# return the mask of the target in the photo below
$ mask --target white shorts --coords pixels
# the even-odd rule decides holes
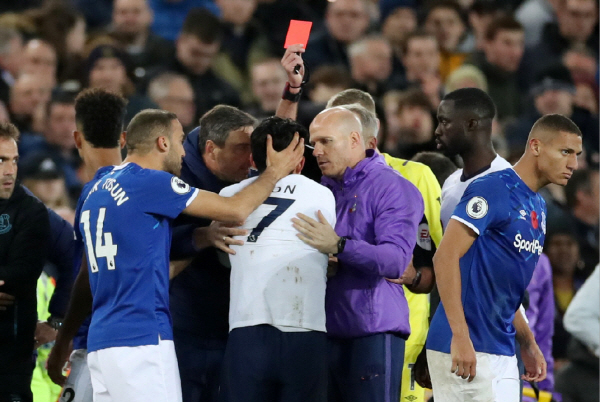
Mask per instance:
[[[93,394],[90,373],[87,363],[87,349],[75,349],[70,356],[70,371],[58,402],[92,402],[93,398]]]
[[[158,345],[148,345],[133,347],[115,347],[103,349],[89,353],[88,360],[94,395],[93,402],[111,402],[115,401],[138,402],[182,402],[181,384],[176,356],[173,341],[160,340]]]
[[[518,402],[520,397],[520,383],[516,356],[503,356],[476,352],[476,375],[473,381],[469,382],[451,372],[452,359],[450,354],[435,351],[427,350],[427,359],[433,388],[434,400],[440,402]]]

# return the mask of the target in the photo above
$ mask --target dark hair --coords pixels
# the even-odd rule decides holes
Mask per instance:
[[[423,30],[416,30],[406,35],[404,39],[401,44],[401,53],[404,57],[408,51],[409,43],[414,39],[430,39],[434,41],[439,49],[439,44],[435,35],[432,34]]]
[[[565,116],[558,114],[549,114],[543,116],[536,121],[532,127],[531,132],[538,130],[543,130],[557,132],[565,132],[575,134],[582,138],[582,134],[579,128],[572,120]]]
[[[257,120],[249,114],[231,106],[225,105],[217,105],[202,116],[200,120],[199,142],[198,145],[200,153],[204,154],[206,146],[206,142],[210,140],[220,147],[224,146],[230,132],[241,129],[245,127],[253,127],[257,125]]]
[[[376,105],[374,100],[372,96],[367,92],[357,89],[353,88],[349,88],[340,92],[332,97],[327,104],[327,108],[353,104],[355,103],[359,104],[369,111],[376,115]]]
[[[429,167],[435,176],[441,187],[449,176],[459,168],[452,162],[452,160],[438,152],[420,152],[413,157],[412,161],[423,163]]]
[[[276,151],[282,151],[291,143],[297,131],[307,144],[309,136],[308,131],[305,127],[293,120],[281,118],[276,116],[272,116],[264,120],[256,127],[251,136],[251,144],[252,156],[257,169],[260,173],[266,169],[267,145],[267,135],[271,134],[273,142],[273,149]]]
[[[320,84],[330,87],[335,87],[350,88],[352,84],[352,78],[346,69],[340,66],[334,65],[324,65],[317,68],[311,75],[309,83],[309,88],[313,89]]]
[[[75,100],[76,120],[78,129],[83,135],[86,141],[91,144],[93,148],[114,148],[119,146],[119,141],[123,128],[123,120],[125,113],[127,101],[122,97],[109,91],[98,88],[93,88],[82,91]]]
[[[474,13],[481,16],[484,15],[493,15],[502,10],[499,5],[496,1],[492,0],[475,0],[469,9],[469,13]]]
[[[461,88],[444,95],[443,101],[453,101],[456,110],[465,111],[470,111],[478,115],[479,119],[493,119],[496,114],[496,107],[490,96],[485,92],[477,88]]]
[[[412,88],[403,92],[398,100],[397,113],[400,113],[404,108],[409,107],[419,107],[426,110],[431,111],[432,107],[431,103],[427,95],[417,88]]]
[[[223,27],[221,22],[218,18],[205,8],[193,8],[188,13],[181,29],[181,34],[187,34],[195,37],[202,42],[210,44],[221,41],[223,34]]]
[[[493,19],[488,26],[485,33],[485,39],[489,41],[494,40],[497,35],[499,31],[519,31],[523,32],[524,30],[523,26],[511,15],[502,15]]]
[[[9,122],[1,122],[0,120],[0,138],[5,139],[12,139],[16,141],[14,142],[18,142],[20,134],[18,128],[13,124]]]
[[[57,104],[66,105],[75,105],[75,100],[76,94],[68,91],[59,90],[54,90],[49,101],[46,105],[46,115],[48,119],[50,115],[53,106]]]
[[[567,206],[571,210],[576,206],[577,202],[577,192],[582,191],[586,193],[590,193],[592,189],[592,173],[598,173],[598,170],[586,169],[582,169],[580,170],[575,170],[572,175],[565,187],[565,197]]]
[[[126,144],[128,153],[135,152],[140,154],[144,154],[148,152],[152,149],[153,141],[160,136],[172,137],[172,124],[173,120],[177,120],[177,116],[174,113],[156,109],[145,109],[135,115],[127,127]]]
[[[453,10],[457,14],[463,25],[467,26],[465,16],[462,8],[458,1],[452,0],[440,0],[436,1],[433,1],[428,5],[425,18],[427,19],[432,12],[437,9],[448,9]]]

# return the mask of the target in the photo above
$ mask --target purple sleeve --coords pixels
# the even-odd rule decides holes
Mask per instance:
[[[542,352],[547,362],[547,378],[539,384],[541,390],[552,391],[554,388],[554,382],[553,369],[554,361],[552,355],[552,339],[554,332],[554,316],[555,312],[554,297],[551,266],[548,257],[544,254],[542,254],[536,266],[530,283],[527,289],[529,293],[529,297],[530,303],[526,313],[529,320],[529,325]]]
[[[374,206],[375,213],[374,224],[374,245],[360,239],[348,239],[344,251],[338,255],[339,260],[346,266],[359,270],[365,273],[393,279],[400,277],[410,261],[416,243],[418,226],[423,216],[424,206],[421,195],[414,185],[404,179],[396,186],[390,186],[380,195],[373,195],[372,199],[378,204]]]

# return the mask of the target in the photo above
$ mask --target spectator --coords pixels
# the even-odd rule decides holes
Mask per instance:
[[[596,74],[598,70],[598,62],[592,51],[583,45],[575,45],[564,53],[562,58],[562,62],[569,70],[575,84],[575,91],[574,104],[577,106],[587,110],[594,115],[598,115],[598,83],[596,80]]]
[[[16,127],[9,123],[1,123],[0,128],[0,153],[4,162],[0,168],[2,175],[2,187],[0,191],[0,201],[4,205],[1,226],[3,234],[0,238],[0,272],[3,307],[0,313],[0,336],[2,337],[0,359],[0,400],[17,400],[25,402],[33,402],[30,386],[34,367],[32,353],[34,345],[38,346],[35,337],[37,314],[36,285],[46,258],[46,248],[50,234],[48,212],[42,203],[34,197],[27,194],[21,185],[16,185],[18,152],[17,143],[19,133]],[[37,339],[41,343],[46,343],[46,339]],[[32,252],[32,243],[37,248]]]
[[[495,1],[481,0],[475,0],[471,6],[468,13],[468,18],[470,26],[473,28],[473,32],[475,39],[475,50],[480,51],[484,49],[485,36],[489,26],[492,21],[501,15],[499,4]]]
[[[329,397],[337,401],[399,400],[405,341],[410,330],[407,303],[400,286],[388,282],[385,278],[399,279],[410,261],[416,241],[417,228],[423,216],[423,200],[416,187],[387,166],[383,157],[370,149],[366,151],[362,137],[366,128],[360,122],[370,120],[369,128],[377,125],[375,116],[360,105],[333,107],[320,113],[310,126],[310,140],[315,147],[314,152],[324,176],[322,182],[333,191],[336,200],[337,222],[335,231],[320,215],[318,221],[303,215],[294,220],[294,227],[300,231],[305,242],[322,252],[337,255],[338,271],[327,281],[326,308],[327,333],[330,339],[329,364]],[[364,292],[366,286],[373,290]]]
[[[159,75],[152,79],[148,87],[148,97],[162,109],[176,114],[183,127],[185,132],[189,132],[196,124],[195,118],[196,110],[194,99],[194,92],[188,79],[184,75],[167,72]]]
[[[173,59],[175,51],[172,42],[165,39],[151,32],[150,29],[154,16],[148,4],[148,0],[116,0],[113,5],[112,22],[112,35],[129,56],[136,80],[144,79],[148,70],[161,65],[167,64]]]
[[[396,146],[391,152],[395,156],[405,159],[409,159],[419,152],[426,151],[432,151],[437,148],[434,137],[434,120],[429,100],[425,94],[417,89],[410,89],[403,94],[399,99],[397,112],[399,128],[399,134]]]
[[[79,157],[77,156],[73,134],[76,129],[74,98],[74,94],[57,92],[52,98],[47,105],[46,118],[43,131],[41,136],[29,133],[24,134],[19,147],[25,158],[33,154],[40,153],[52,157],[57,164],[59,168],[65,176],[66,185],[70,195],[76,200],[80,189],[81,183],[77,175],[77,169],[79,165]]]
[[[339,0],[334,2],[328,2],[325,17],[325,21],[326,29],[313,35],[308,44],[309,52],[305,54],[304,59],[309,68],[315,69],[322,65],[339,65],[349,68],[349,63],[347,51],[347,46],[362,37],[367,31],[369,24],[368,4],[367,0]]]
[[[432,108],[437,107],[440,99],[442,89],[442,81],[440,77],[440,52],[436,38],[431,34],[418,31],[407,36],[404,43],[402,62],[405,67],[405,85],[400,89],[405,89],[411,86],[417,86],[428,95]]]
[[[68,4],[60,0],[52,0],[44,3],[41,8],[31,10],[25,14],[32,22],[36,28],[38,36],[51,44],[54,48],[58,56],[57,81],[61,83],[71,80],[80,85],[83,79],[84,61],[83,51],[86,38],[86,25],[83,16]]]
[[[561,392],[563,402],[599,402],[599,395],[596,391],[599,385],[599,358],[600,353],[599,347],[599,329],[600,315],[598,310],[599,300],[599,270],[597,266],[593,273],[585,282],[573,299],[567,310],[564,320],[564,325],[574,338],[568,350],[571,362],[557,375],[557,389]]]
[[[183,29],[187,16],[194,8],[205,8],[216,16],[220,16],[220,9],[215,5],[213,0],[183,0],[177,1],[149,0],[149,4],[155,17],[152,24],[151,29],[157,35],[171,41],[176,42],[178,37]]]
[[[17,127],[21,132],[33,132],[33,127],[34,115],[44,108],[51,96],[51,92],[53,87],[53,78],[39,74],[22,74],[17,79],[12,87],[10,92],[9,109],[10,119]]]
[[[478,88],[485,92],[489,91],[486,77],[480,69],[475,66],[468,64],[466,64],[453,71],[446,80],[445,85],[445,92],[448,93],[461,88]]]
[[[438,41],[441,51],[441,60],[439,69],[442,80],[445,80],[452,71],[462,65],[467,53],[472,51],[474,47],[474,39],[467,34],[467,26],[463,19],[460,5],[455,0],[443,0],[434,3],[428,8],[424,25],[426,31],[434,35]]]
[[[55,50],[49,42],[39,39],[32,39],[25,44],[23,55],[23,63],[21,67],[21,73],[30,74],[39,74],[48,77],[54,77],[56,80],[57,68],[57,55]]]
[[[549,258],[544,254],[542,254],[536,266],[531,280],[527,288],[529,296],[529,301],[526,311],[526,316],[537,343],[545,358],[547,365],[547,378],[538,384],[540,390],[554,392],[554,361],[552,353],[553,349],[553,344],[555,308],[552,269]]]
[[[340,92],[351,87],[351,77],[345,68],[338,66],[321,66],[312,73],[309,84],[309,90],[308,95],[311,101],[317,104],[325,104],[331,97]]]
[[[399,76],[404,76],[404,67],[401,62],[402,56],[403,43],[408,35],[416,30],[417,26],[417,3],[413,0],[381,0],[379,4],[380,10],[381,33],[389,42],[393,51],[393,74]]]
[[[486,76],[488,87],[488,93],[493,100],[497,107],[497,117],[501,122],[507,119],[517,118],[521,111],[522,98],[518,83],[518,70],[524,50],[524,34],[522,26],[511,16],[501,16],[491,22],[485,34],[483,45],[483,53],[475,57],[474,63]]]
[[[348,52],[350,63],[350,69],[352,77],[355,83],[353,86],[357,88],[361,88],[375,97],[382,96],[390,87],[390,81],[392,70],[392,48],[386,39],[380,36],[371,36],[360,39],[348,46]]]
[[[513,124],[508,125],[505,131],[511,156],[517,154],[522,150],[531,127],[537,117],[548,114],[561,114],[572,119],[582,132],[584,148],[590,161],[598,152],[598,139],[599,125],[597,116],[593,116],[588,111],[573,105],[574,84],[568,69],[561,65],[556,65],[547,68],[539,73],[530,92],[533,97],[535,109],[533,112],[526,112]]]
[[[575,274],[580,280],[584,280],[590,275],[594,268],[598,264],[599,254],[599,250],[598,225],[600,217],[599,175],[598,170],[586,169],[582,169],[575,172],[569,183],[565,188],[565,195],[569,218],[561,223],[573,229],[578,242],[583,265]]]
[[[555,299],[556,311],[554,323],[554,335],[552,341],[552,353],[555,363],[555,370],[558,371],[568,361],[567,352],[567,348],[570,337],[569,333],[564,329],[563,322],[564,315],[572,299],[582,282],[575,278],[575,273],[580,260],[580,255],[579,248],[576,237],[571,228],[566,227],[552,229],[555,230],[548,233],[548,237],[545,243],[545,251],[550,261],[552,267],[553,287],[553,291]]]
[[[176,60],[166,68],[158,68],[150,77],[167,70],[185,75],[189,80],[193,88],[196,107],[196,119],[218,104],[227,104],[233,106],[240,106],[239,94],[228,84],[216,76],[212,68],[212,64],[221,47],[222,35],[222,26],[219,19],[206,10],[202,9],[193,9],[187,16],[181,32],[175,44],[176,48]]]
[[[259,0],[247,0],[243,1],[233,0],[215,0],[222,12],[223,32],[222,45],[220,51],[214,61],[214,70],[217,75],[236,89],[240,95],[243,103],[248,103],[252,98],[251,79],[250,75],[252,67],[255,63],[270,56],[269,42],[266,34],[260,25],[253,17]]]
[[[55,161],[51,156],[47,156],[41,152],[24,159],[21,163],[21,175],[22,184],[25,186],[50,209],[56,210],[60,208],[71,208],[71,203],[66,188],[64,174],[59,166],[59,161]],[[72,226],[73,221],[70,222]]]
[[[555,10],[561,0],[525,0],[519,5],[515,11],[515,18],[523,25],[525,32],[525,44],[527,48],[532,48],[539,44],[541,40],[544,27],[547,23],[555,22],[556,19]]]
[[[281,99],[281,95],[286,84],[287,78],[287,73],[283,68],[279,59],[269,58],[254,64],[251,70],[251,81],[253,94],[255,99],[258,103],[257,107],[248,109],[248,112],[257,118],[262,118],[272,116],[275,112]]]
[[[557,21],[547,23],[544,28],[541,40],[531,51],[523,61],[523,76],[525,81],[522,85],[530,86],[540,72],[549,66],[559,63],[565,51],[575,44],[584,44],[595,52],[597,58],[598,40],[598,33],[597,29],[598,13],[597,1],[592,0],[557,0],[556,11]]]
[[[8,28],[0,27],[0,100],[7,104],[8,104],[9,100],[10,89],[14,83],[17,77],[22,64],[23,40],[20,34],[15,30]]]
[[[132,73],[130,64],[127,55],[123,52],[115,47],[110,45],[101,45],[92,50],[87,60],[87,77],[90,88],[100,88],[125,97],[128,101],[124,124],[128,124],[135,114],[142,110],[156,107],[155,103],[146,97],[135,93],[135,89],[131,77]]]

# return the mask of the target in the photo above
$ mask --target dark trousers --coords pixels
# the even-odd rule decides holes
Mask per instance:
[[[34,367],[34,362],[32,356],[31,358],[17,362],[13,361],[4,368],[9,370],[3,370],[0,374],[0,402],[33,402],[33,395],[31,389],[31,383]]]
[[[300,332],[283,332],[270,325],[259,325],[234,329],[230,334],[225,355],[221,389],[223,402],[325,402],[327,390],[327,339],[325,333],[316,331]]]
[[[218,401],[218,397],[223,358],[225,352],[226,340],[204,340],[193,334],[187,332],[174,329],[174,344],[176,352],[180,374],[182,391],[182,398],[183,402],[214,402]]]
[[[345,339],[329,338],[329,374],[328,397],[329,402],[395,402],[399,401],[405,345],[405,340],[392,334],[378,334],[359,338]]]

